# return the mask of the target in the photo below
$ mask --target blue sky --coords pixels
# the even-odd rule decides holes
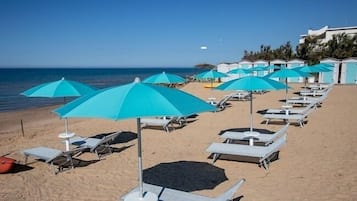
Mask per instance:
[[[308,29],[319,29],[326,25],[330,27],[357,26],[357,0],[309,0],[303,1],[289,0],[157,0],[16,0],[0,0],[0,67],[21,66],[58,67],[71,67],[75,66],[84,67],[172,67],[191,67],[198,63],[215,63],[240,61],[244,50],[258,50],[261,44],[270,45],[275,49],[289,40],[295,48],[301,34],[306,34]],[[202,50],[200,46],[208,46],[207,50]]]

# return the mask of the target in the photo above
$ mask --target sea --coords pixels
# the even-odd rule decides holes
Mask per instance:
[[[202,72],[202,69],[195,68],[173,67],[159,68],[155,67],[151,68],[136,68],[132,67],[130,68],[0,68],[0,112],[6,112],[54,105],[63,104],[63,98],[50,98],[26,97],[19,94],[22,92],[37,85],[45,83],[59,80],[63,78],[83,83],[99,89],[103,89],[109,87],[123,85],[134,81],[137,76],[142,80],[152,75],[164,72],[178,75],[185,78],[190,77],[198,73]],[[66,101],[71,101],[71,98]]]

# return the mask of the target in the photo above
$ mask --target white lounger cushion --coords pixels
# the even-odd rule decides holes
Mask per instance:
[[[309,104],[311,103],[320,104],[326,99],[328,94],[327,93],[317,98],[315,97],[305,97],[307,96],[294,97],[287,100],[287,103],[290,104]]]
[[[69,140],[71,144],[76,146],[80,148],[86,148],[90,149],[90,152],[95,152],[99,160],[101,157],[100,152],[108,151],[110,153],[112,152],[112,148],[110,147],[110,143],[115,140],[115,139],[121,132],[120,130],[119,132],[115,132],[105,136],[102,138],[95,138],[91,137],[87,138],[79,136],[76,136],[72,138]]]
[[[279,119],[290,122],[291,121],[296,121],[299,123],[300,127],[303,127],[304,125],[304,121],[307,116],[313,111],[315,110],[315,106],[311,107],[313,108],[306,107],[303,112],[304,113],[294,114],[274,114],[272,113],[268,114],[264,114],[263,117],[266,121],[266,124],[268,124],[271,119]]]
[[[276,139],[280,138],[282,135],[287,133],[287,128],[288,130],[289,123],[285,125],[280,129],[274,133],[272,134],[267,134],[261,133],[256,137],[254,137],[254,141],[257,142],[264,142],[265,145],[267,145],[271,143]],[[243,132],[226,131],[219,137],[224,138],[230,140],[247,140],[251,137],[248,136]]]
[[[305,96],[321,96],[327,94],[332,90],[332,85],[331,87],[323,89],[324,90],[306,90],[300,91],[300,95]]]
[[[289,109],[289,114],[303,114],[307,112],[308,110],[312,108],[316,108],[316,101],[311,101],[308,105],[302,108],[294,109],[296,108]],[[283,113],[284,115],[285,111],[284,109],[283,109],[269,109],[264,113]]]
[[[52,167],[53,171],[54,175],[55,174],[65,169],[66,168],[70,168],[68,169],[74,168],[73,159],[72,161],[72,156],[78,153],[82,150],[81,148],[75,149],[68,151],[63,151],[51,148],[45,147],[39,146],[41,147],[37,147],[23,150],[22,152],[25,156],[25,164],[27,164],[27,161],[29,156],[43,160]],[[59,168],[55,168],[56,165]]]
[[[232,200],[235,192],[236,192],[245,181],[245,179],[241,179],[225,192],[219,196],[215,197],[217,198],[212,198],[200,195],[182,191],[177,190],[163,187],[144,183],[143,186],[144,192],[150,192],[155,194],[159,196],[159,200],[162,201],[225,201]],[[137,187],[127,194],[127,195],[131,193],[136,192],[140,189]],[[125,199],[126,195],[121,198],[121,201]]]
[[[41,159],[48,163],[57,157],[63,155],[63,151],[51,148],[45,147],[34,147],[36,148],[32,148],[23,150],[23,154],[26,156],[30,156]]]
[[[243,156],[254,157],[259,158],[259,163],[263,164],[266,169],[268,168],[266,162],[268,162],[270,156],[274,153],[278,151],[285,143],[286,145],[286,134],[281,137],[272,143],[267,146],[254,146],[237,144],[221,143],[213,143],[205,150],[208,152],[214,154],[213,158],[213,162],[215,162],[218,158],[220,154],[234,155],[239,156]]]
[[[174,121],[178,120],[178,117],[173,117],[169,118],[141,118],[140,120],[141,124],[145,127],[146,126],[159,126],[163,128],[166,132],[168,132],[170,131],[169,126],[173,124]]]

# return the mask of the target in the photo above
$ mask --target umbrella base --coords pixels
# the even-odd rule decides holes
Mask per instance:
[[[134,191],[136,192],[133,192],[129,194],[125,197],[124,201],[158,201],[158,196],[156,194],[149,192],[144,192],[144,196],[142,197],[140,196],[140,192],[138,191]]]

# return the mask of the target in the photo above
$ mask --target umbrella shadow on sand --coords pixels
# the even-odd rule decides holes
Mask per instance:
[[[176,161],[178,162],[161,163],[155,166],[148,168],[143,171],[143,179],[145,183],[151,184],[182,191],[189,192],[200,190],[209,189],[213,189],[221,183],[229,179],[225,176],[225,170],[206,162],[186,161]]]

